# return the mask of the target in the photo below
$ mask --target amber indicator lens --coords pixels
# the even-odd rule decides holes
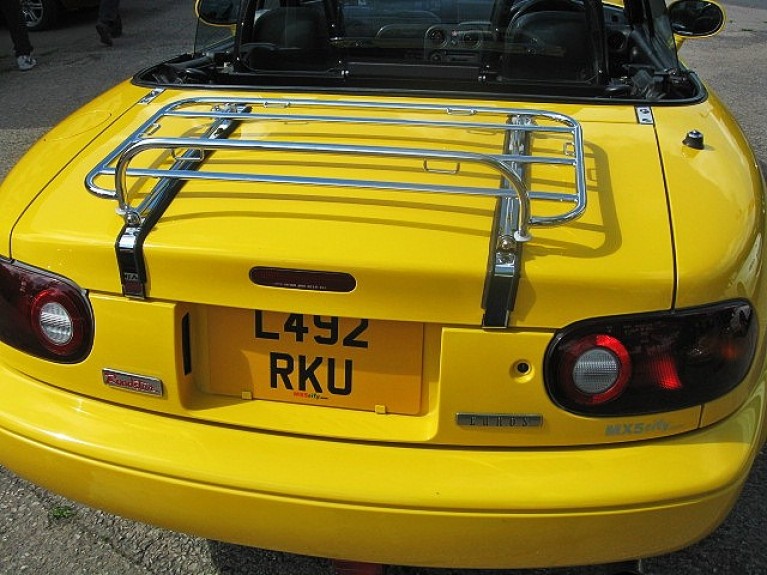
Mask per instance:
[[[356,279],[348,273],[269,267],[255,267],[250,270],[250,278],[252,282],[260,286],[311,291],[350,292],[356,288]]]

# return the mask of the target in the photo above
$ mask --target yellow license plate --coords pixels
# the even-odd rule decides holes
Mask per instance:
[[[208,318],[210,340],[211,390],[233,393],[249,391],[255,399],[269,400],[390,413],[415,414],[419,412],[421,400],[423,325],[418,323],[345,318],[305,314],[233,310],[220,308]]]

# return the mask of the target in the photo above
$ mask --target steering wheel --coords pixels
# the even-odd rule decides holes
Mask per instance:
[[[517,54],[540,55],[559,57],[564,56],[566,50],[560,45],[551,43],[551,38],[544,39],[537,35],[536,31],[540,32],[540,25],[534,28],[523,23],[522,18],[532,13],[552,12],[567,13],[581,12],[584,8],[582,4],[573,0],[523,0],[514,5],[511,10],[505,36],[505,52],[509,54]]]
[[[524,15],[532,12],[545,11],[559,11],[574,12],[583,11],[583,5],[575,0],[523,0],[513,5],[510,11],[509,24],[510,25]]]

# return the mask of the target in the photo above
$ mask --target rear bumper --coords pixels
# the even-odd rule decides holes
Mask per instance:
[[[28,379],[0,364],[0,463],[32,481],[81,502],[145,522],[213,539],[303,554],[389,564],[499,568],[553,566],[609,562],[663,553],[685,546],[708,534],[724,519],[738,495],[759,447],[764,413],[764,382],[737,413],[714,427],[672,438],[611,447],[568,449],[461,449],[352,443],[255,432],[166,417],[77,396]]]

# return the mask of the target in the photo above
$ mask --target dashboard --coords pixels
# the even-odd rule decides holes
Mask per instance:
[[[475,63],[480,62],[482,50],[489,44],[494,42],[490,22],[463,22],[456,24],[439,24],[431,26],[426,32],[424,39],[424,59],[429,61],[436,62]]]

